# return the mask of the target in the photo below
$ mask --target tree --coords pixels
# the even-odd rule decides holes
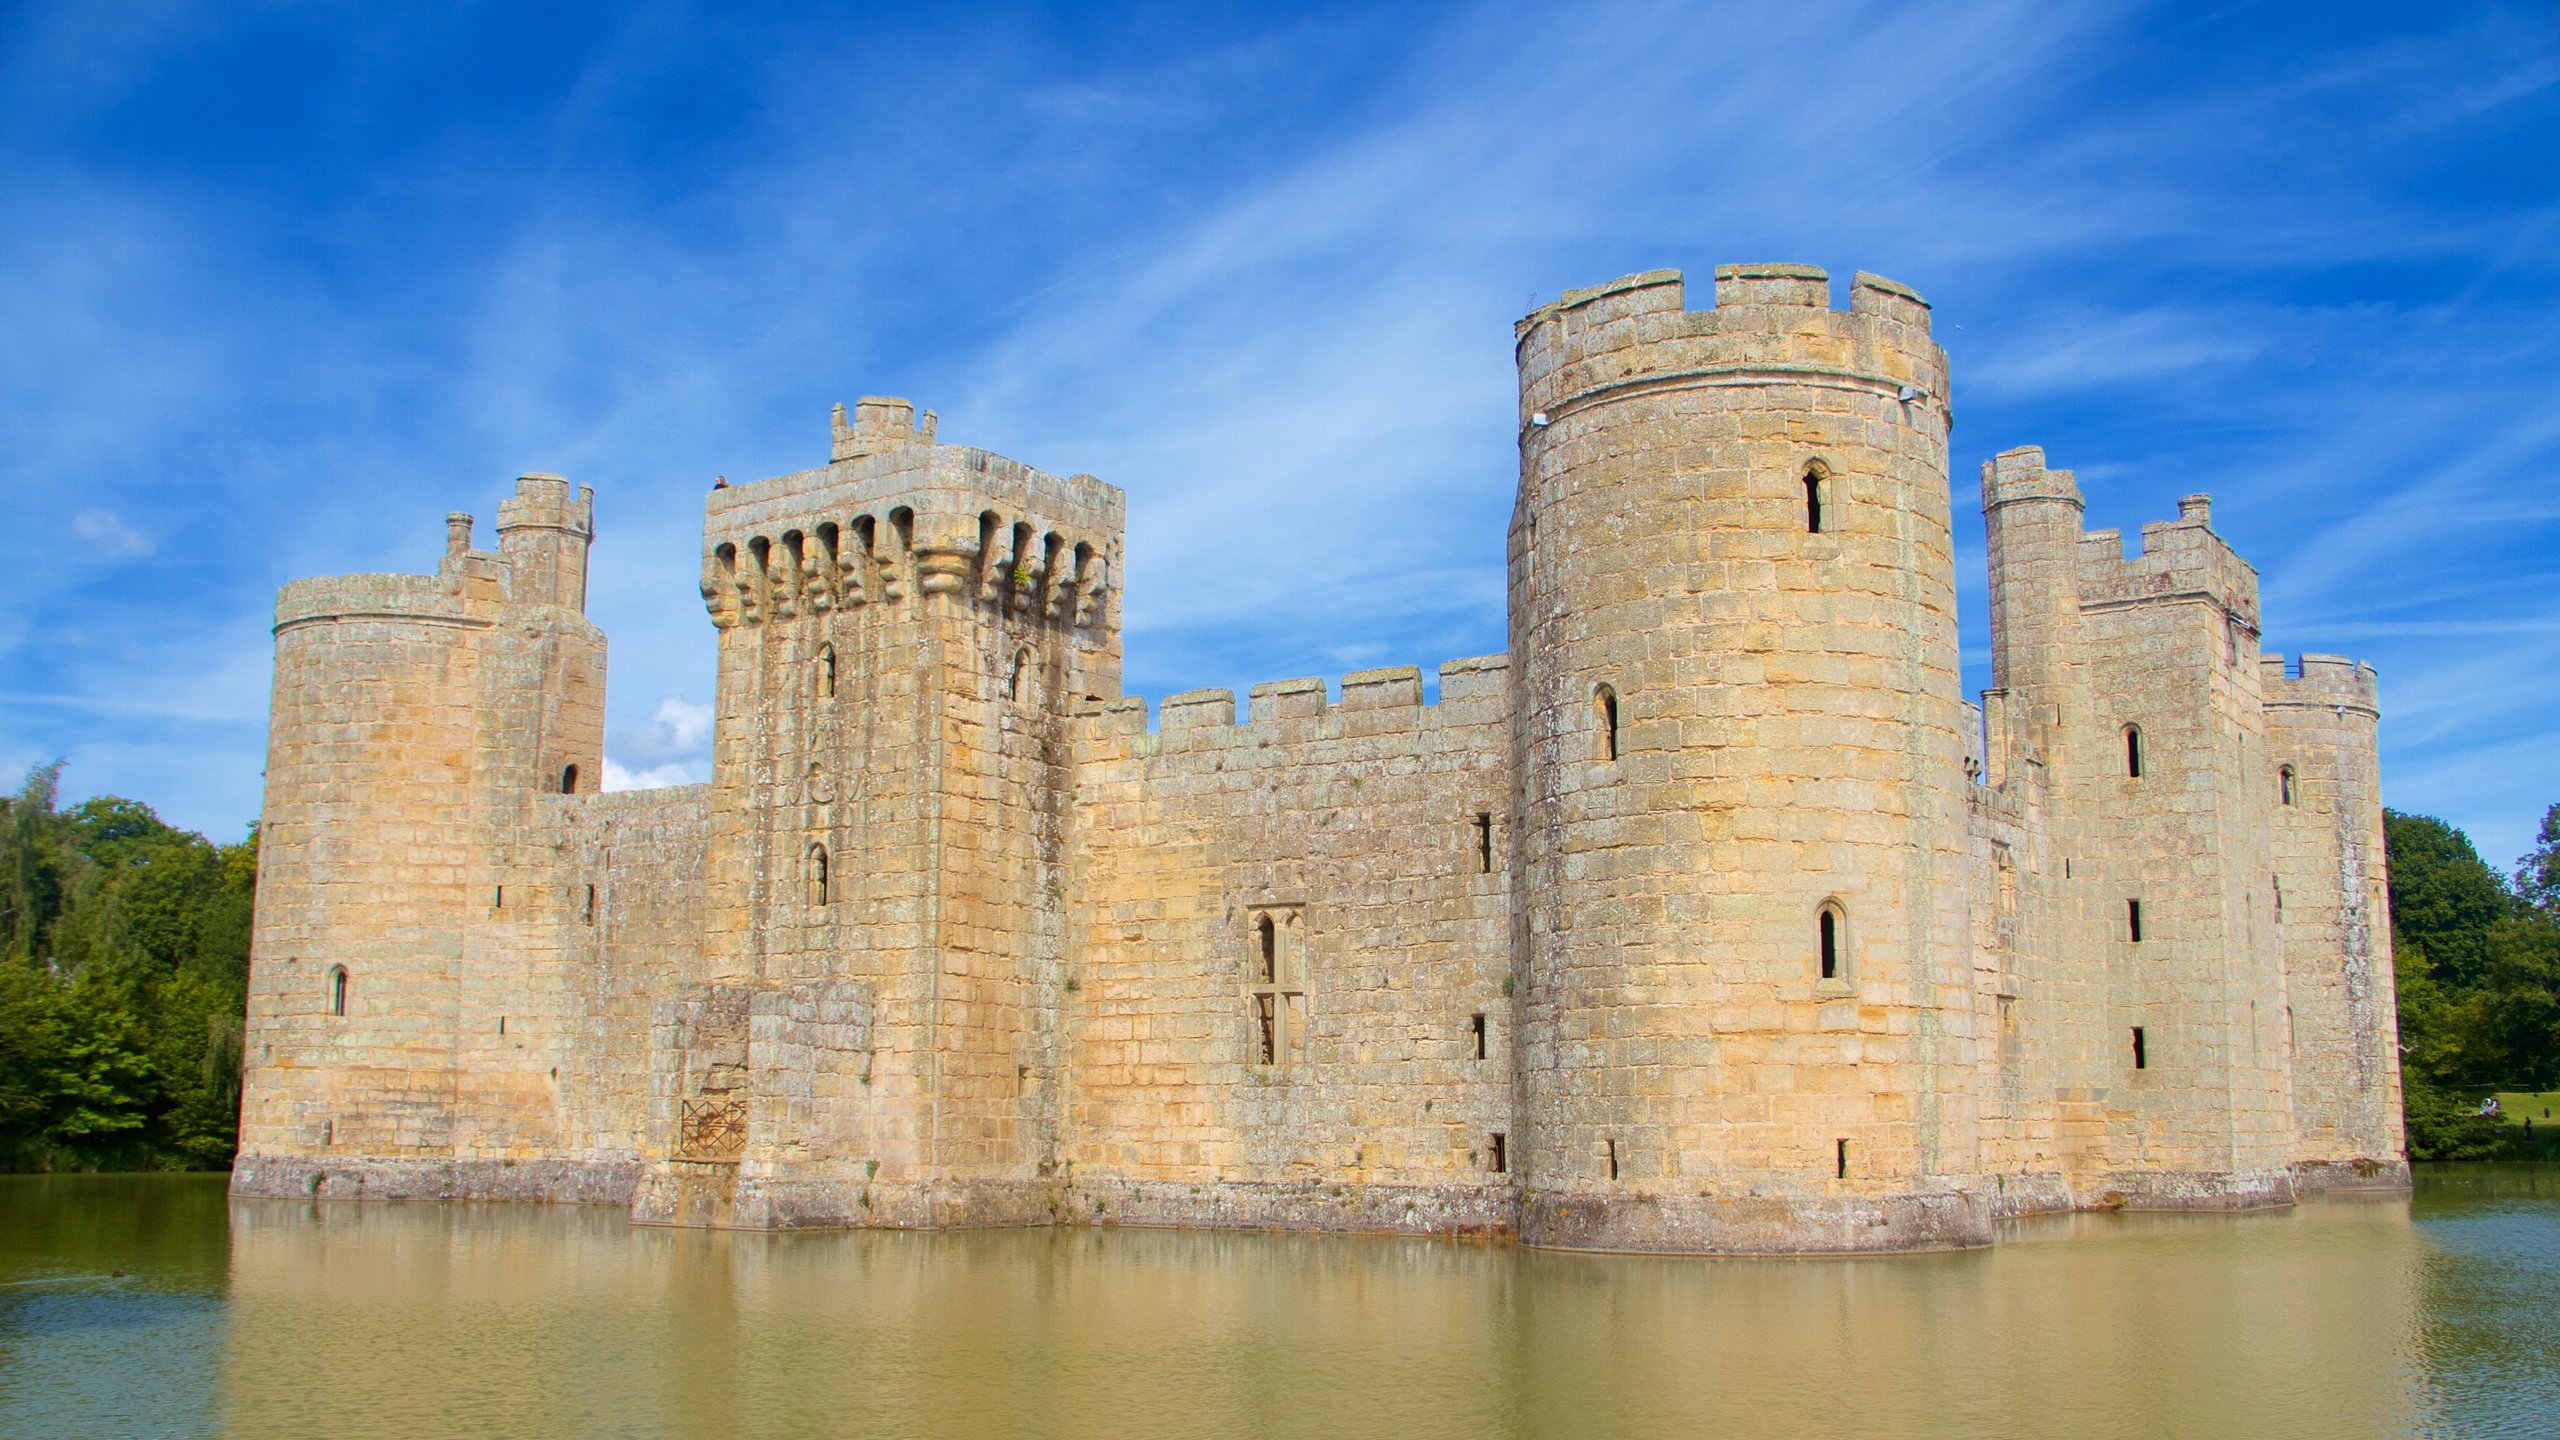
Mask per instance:
[[[2560,922],[2560,804],[2553,804],[2546,812],[2541,822],[2535,847],[2519,860],[2514,882],[2516,897],[2543,914]]]
[[[236,846],[218,846],[163,821],[145,804],[109,795],[58,809],[59,763],[30,770],[18,794],[0,799],[0,1169],[223,1167],[236,1144],[247,964],[256,864],[256,831]]]
[[[2487,932],[2492,924],[2516,908],[2502,875],[2482,860],[2464,833],[2433,817],[2384,812],[2390,910],[2395,933],[2416,941],[2428,956],[2433,974],[2460,989],[2475,983],[2486,964]]]

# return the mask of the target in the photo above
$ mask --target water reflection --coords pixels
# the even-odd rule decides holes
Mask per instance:
[[[223,1203],[217,1180],[0,1180],[0,1433],[1094,1435],[2362,1435],[2543,1433],[2560,1327],[2546,1298],[2560,1277],[2560,1172],[2527,1168],[2427,1177],[2417,1201],[2331,1201],[2244,1217],[2096,1216],[2024,1224],[1991,1252],[1865,1260],[1686,1260],[1546,1254],[1484,1244],[1127,1231],[746,1235],[631,1229],[617,1212],[484,1205]]]

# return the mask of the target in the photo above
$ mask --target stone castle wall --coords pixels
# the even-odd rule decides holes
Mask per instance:
[[[439,574],[296,582],[283,596],[252,992],[240,1193],[482,1196],[625,1204],[642,1223],[745,1227],[1116,1223],[1517,1234],[1538,1245],[1661,1251],[1865,1251],[1985,1244],[2000,1217],[2088,1206],[2221,1208],[2284,1203],[2300,1188],[2404,1183],[2370,669],[2260,656],[2257,582],[2195,496],[2140,541],[2085,530],[2077,481],[2021,448],[1984,466],[1995,684],[1976,709],[1958,694],[1947,365],[1917,294],[1861,274],[1843,312],[1808,266],[1723,266],[1702,310],[1671,271],[1574,292],[1520,322],[1520,496],[1509,538],[1510,653],[1442,665],[1433,702],[1411,668],[1254,686],[1242,718],[1227,691],[1121,699],[1121,492],[937,440],[935,417],[878,397],[837,413],[827,465],[709,496],[700,595],[720,640],[711,782],[678,790],[600,796],[604,641],[583,616],[591,502],[555,476],[525,476],[484,553],[459,515]]]
[[[1438,703],[1424,705],[1420,673],[1403,668],[1346,675],[1334,704],[1320,679],[1257,685],[1242,724],[1225,690],[1168,697],[1152,734],[1144,701],[1109,701],[1079,729],[1067,907],[1071,930],[1059,1176],[1075,1214],[1123,1221],[1433,1230],[1508,1227],[1512,1044],[1509,951],[1513,874],[1505,660],[1497,656],[1441,666]]]

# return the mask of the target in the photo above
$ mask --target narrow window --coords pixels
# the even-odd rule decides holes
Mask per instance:
[[[1008,699],[1018,701],[1026,697],[1026,682],[1030,666],[1030,651],[1027,647],[1017,651],[1013,661],[1008,689]]]
[[[330,972],[329,987],[329,1013],[333,1016],[343,1017],[347,1013],[348,973],[344,966],[333,966]]]
[[[1594,711],[1598,734],[1598,756],[1601,760],[1613,762],[1619,758],[1618,738],[1619,718],[1618,698],[1612,686],[1603,683],[1594,691]]]
[[[334,1120],[324,1121],[324,1145],[334,1145]],[[313,1189],[316,1194],[318,1182],[315,1177]]]
[[[573,763],[564,767],[560,777],[560,794],[576,794],[579,771],[578,766]]]
[[[1844,975],[1845,943],[1843,913],[1836,903],[1825,903],[1818,915],[1818,977],[1826,981],[1842,979]]]
[[[1845,1179],[1848,1171],[1848,1141],[1845,1137],[1835,1140],[1835,1178]]]
[[[2147,1049],[2145,1027],[2137,1026],[2132,1028],[2132,1048],[2134,1068],[2138,1070],[2147,1068]]]
[[[809,903],[812,907],[825,907],[829,902],[829,870],[828,855],[823,845],[813,845],[807,853],[806,865]]]
[[[494,888],[493,908],[503,908],[504,900],[504,892],[503,885],[499,885]]]
[[[1507,1136],[1500,1132],[1495,1132],[1490,1135],[1490,1172],[1498,1174],[1507,1173]]]
[[[1482,1060],[1487,1058],[1488,1050],[1487,1017],[1482,1012],[1472,1015],[1471,1024],[1474,1058]]]
[[[2127,903],[2128,938],[2131,943],[2140,943],[2143,939],[2142,902],[2138,899],[2129,899]]]
[[[2142,737],[2138,726],[2129,724],[2124,728],[2125,762],[2127,775],[2132,778],[2141,778],[2143,774],[2143,760]]]
[[[596,887],[590,884],[585,887],[584,922],[591,925],[594,923],[596,911]]]
[[[498,1019],[498,1034],[503,1037],[507,1032],[507,1016],[501,1015]]]
[[[1490,873],[1492,856],[1492,818],[1489,812],[1479,812],[1473,822],[1479,861],[1479,873]]]
[[[2295,771],[2291,765],[2280,766],[2279,775],[2280,802],[2289,807],[2295,803]]]
[[[1254,916],[1254,949],[1249,953],[1246,990],[1254,1031],[1253,1052],[1261,1065],[1287,1068],[1304,1059],[1308,1025],[1305,990],[1305,967],[1292,939],[1287,956],[1282,954],[1279,917],[1265,911]]]
[[[1606,1168],[1608,1178],[1613,1181],[1619,1179],[1620,1175],[1617,1147],[1614,1138],[1604,1139]]]
[[[837,690],[837,661],[831,644],[821,644],[813,663],[813,686],[816,697],[822,699],[834,698]]]
[[[1818,471],[1808,470],[1803,479],[1805,498],[1807,533],[1823,533],[1823,518],[1822,477]]]

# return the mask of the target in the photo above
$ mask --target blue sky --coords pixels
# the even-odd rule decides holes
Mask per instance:
[[[450,508],[490,517],[517,472],[558,470],[598,490],[591,611],[612,639],[609,768],[624,781],[702,774],[713,635],[694,594],[702,490],[822,462],[830,403],[888,392],[940,411],[943,435],[1129,491],[1128,688],[1147,694],[1502,650],[1501,538],[1513,491],[1511,321],[1558,291],[1646,268],[1776,259],[1884,272],[1928,294],[1955,368],[1955,501],[1969,689],[1988,683],[1976,465],[2020,442],[2079,472],[2093,526],[2135,530],[2196,490],[2262,577],[2268,648],[2351,653],[2382,670],[2386,799],[2456,821],[2504,865],[2560,788],[2560,12],[2535,4],[2138,6],[2099,3],[1338,5],[1200,5],[805,8],[785,17],[735,5],[15,4],[0,19],[0,770],[66,756],[68,793],[124,792],[224,839],[257,813],[275,587],[302,574],[431,568]]]

